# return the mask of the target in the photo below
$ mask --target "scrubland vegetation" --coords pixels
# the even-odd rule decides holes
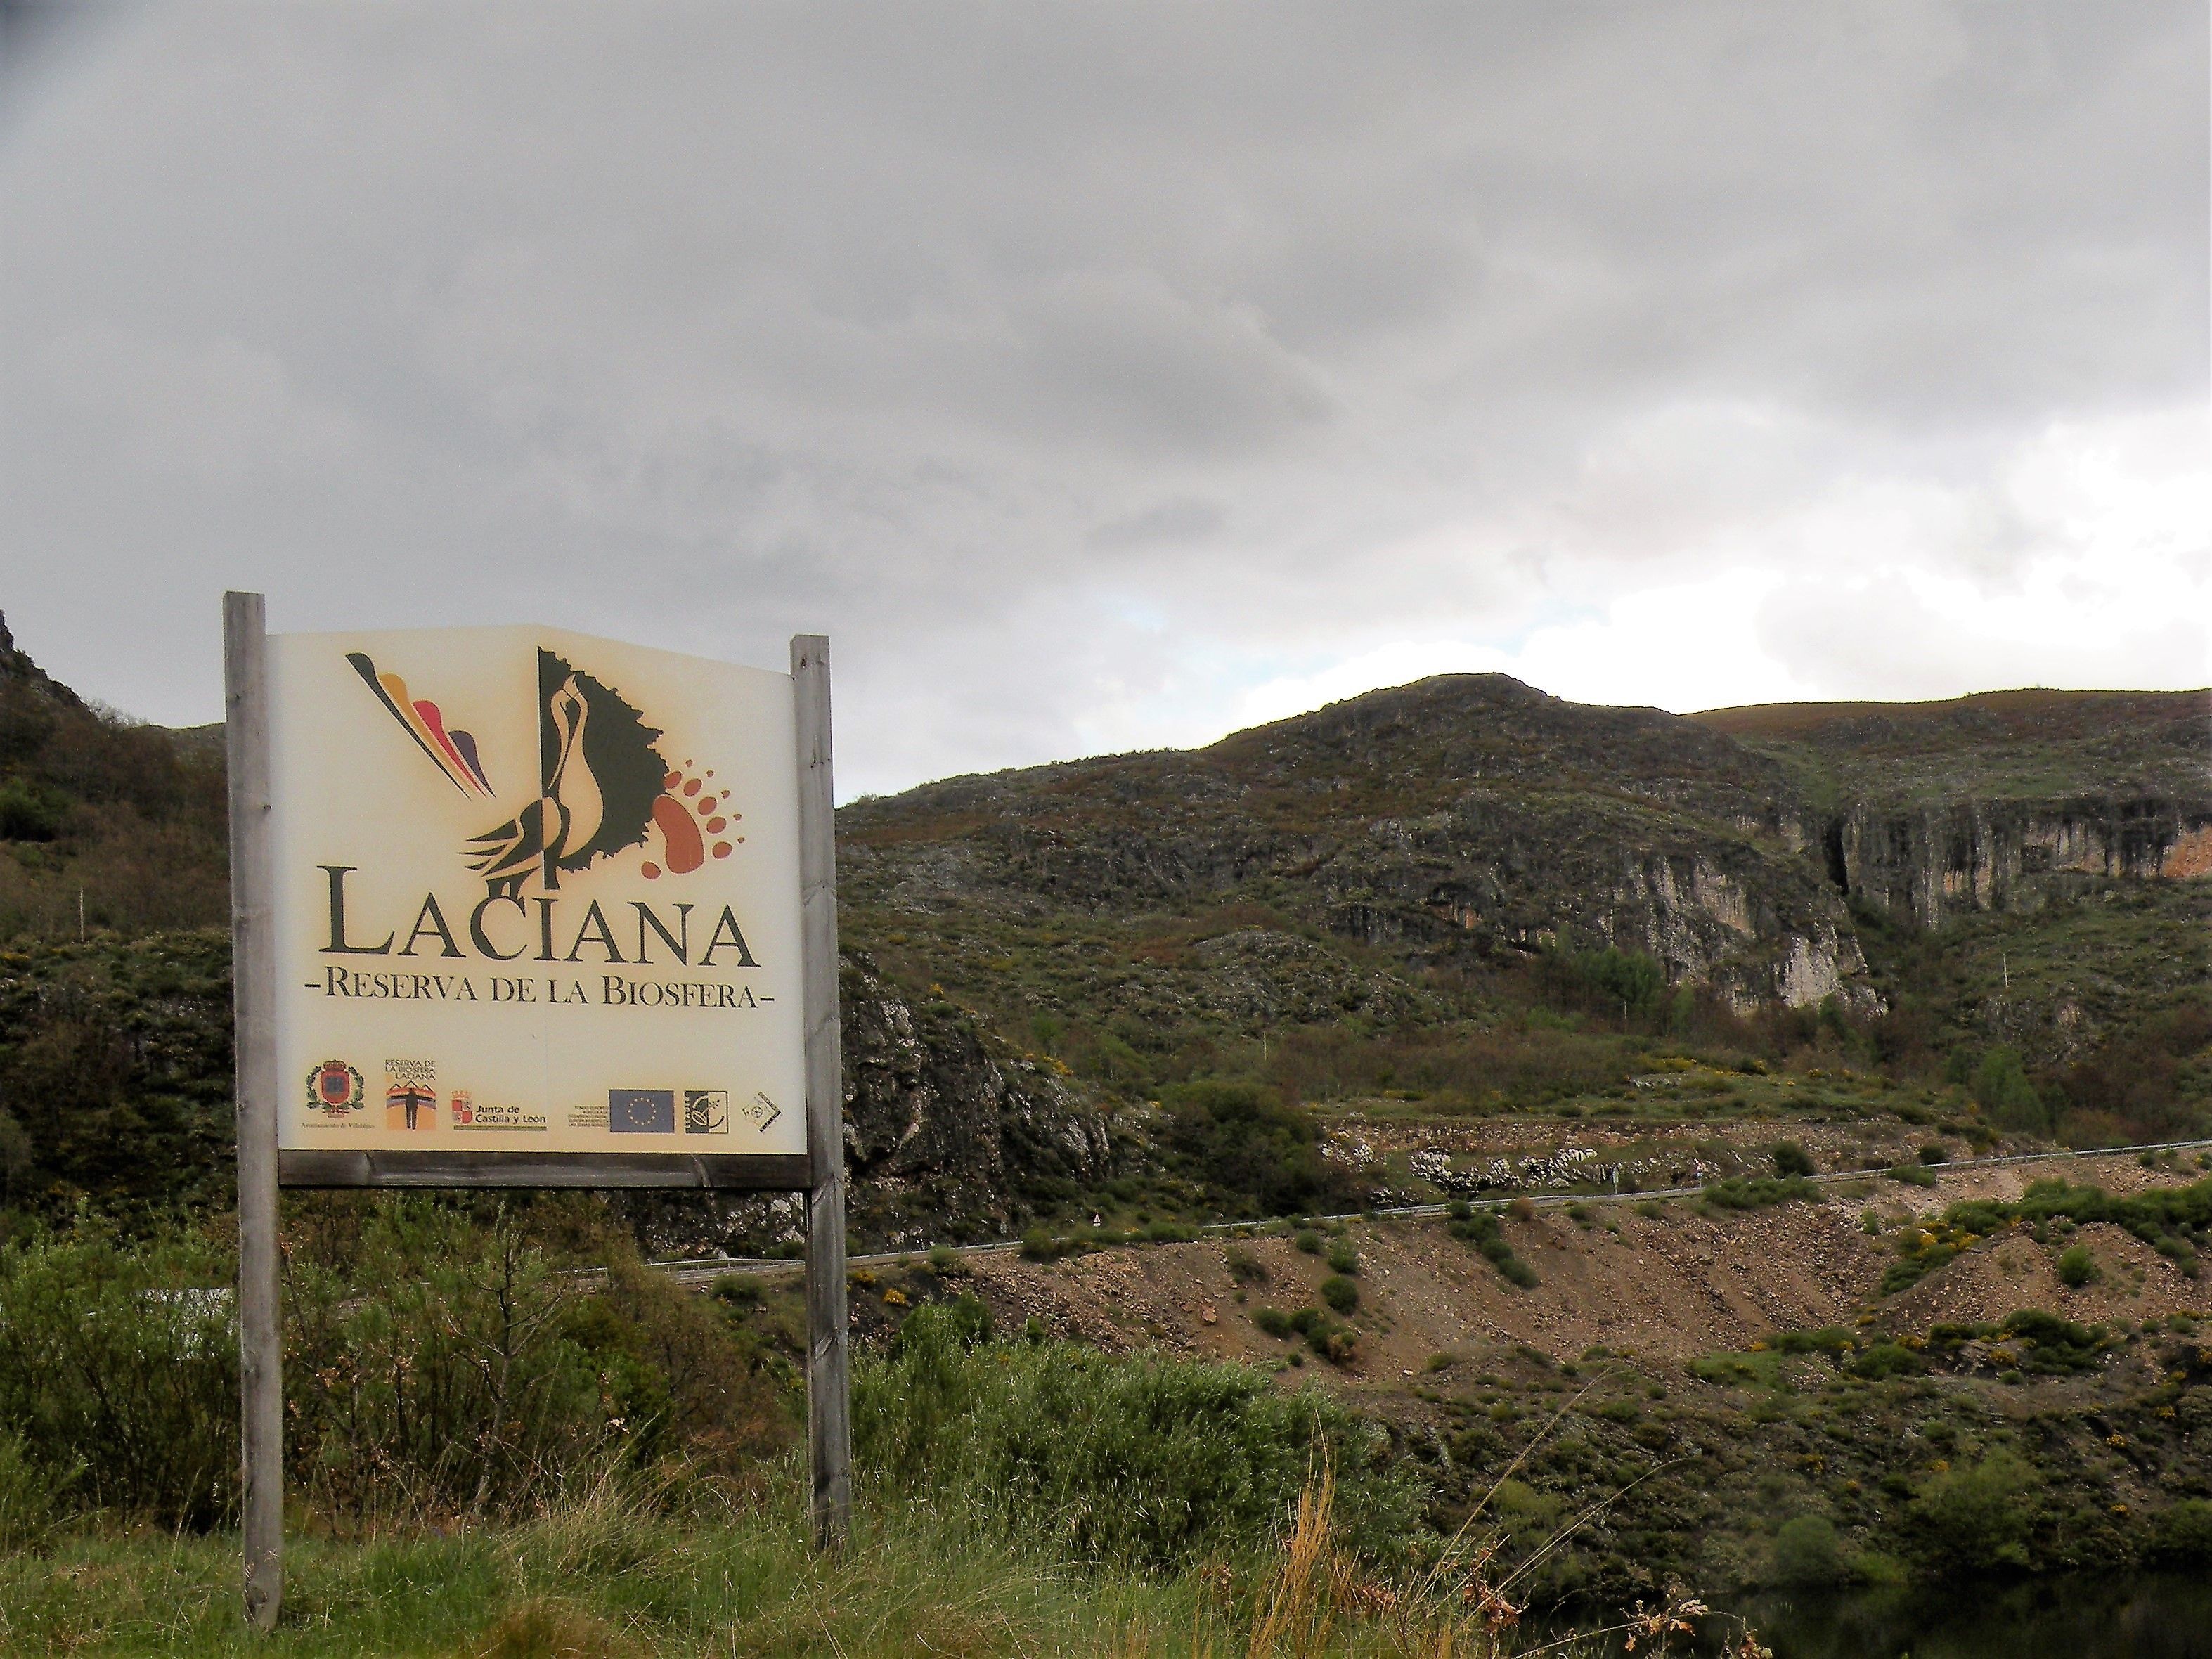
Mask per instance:
[[[1383,1426],[1316,1390],[1284,1391],[1259,1370],[1155,1357],[1115,1358],[1031,1334],[1002,1339],[954,1273],[919,1268],[944,1285],[858,1366],[854,1393],[861,1519],[852,1547],[827,1562],[809,1554],[799,1495],[797,1313],[789,1296],[737,1278],[702,1296],[645,1273],[586,1203],[500,1206],[331,1200],[293,1214],[286,1235],[289,1605],[279,1650],[556,1655],[692,1652],[1504,1653],[1513,1651],[1527,1574],[1480,1508],[1450,1536],[1433,1525],[1431,1482]],[[222,1244],[188,1227],[125,1242],[92,1222],[0,1249],[0,1643],[13,1653],[244,1651],[235,1610],[236,1359]]]
[[[2212,1561],[2212,1325],[2191,1314],[2130,1320],[2074,1303],[1904,1316],[1999,1241],[2030,1239],[2069,1297],[2112,1292],[2111,1228],[2159,1253],[2159,1283],[2194,1281],[2212,1237],[2207,1182],[2124,1195],[2061,1183],[1884,1220],[1875,1188],[1924,1205],[1947,1163],[1999,1147],[2117,1146],[2212,1133],[2206,883],[2042,872],[2032,902],[1923,924],[1821,867],[1823,854],[1735,827],[1780,798],[1772,772],[1657,717],[1426,689],[1370,731],[1345,710],[1229,740],[1213,757],[1139,757],[939,787],[844,811],[844,936],[914,1037],[933,1129],[957,1147],[1035,1113],[996,1173],[1000,1208],[939,1209],[921,1184],[902,1243],[1020,1233],[1033,1264],[1125,1243],[1174,1247],[1211,1220],[1276,1220],[1303,1250],[1296,1286],[1237,1241],[1222,1258],[1265,1343],[1252,1365],[1101,1352],[1028,1325],[994,1330],[951,1252],[857,1277],[860,1527],[841,1558],[811,1553],[801,1506],[800,1312],[778,1281],[732,1278],[702,1297],[645,1271],[635,1243],[684,1200],[288,1199],[285,1267],[290,1592],[282,1650],[458,1655],[1516,1652],[1545,1609],[1597,1624],[1642,1602],[1637,1654],[1680,1637],[1681,1589],[1925,1581]],[[0,680],[0,1651],[244,1652],[234,1616],[237,1375],[228,1291],[231,1073],[221,759],[204,734],[161,733],[82,703],[21,666]],[[1662,1216],[1752,1231],[1838,1194],[1811,1177],[1859,1170],[1881,1255],[1855,1318],[1690,1358],[1470,1343],[1402,1377],[1367,1375],[1390,1328],[1388,1270],[1315,1217],[1468,1188],[1421,1186],[1406,1159],[1343,1155],[1367,1131],[1522,1133],[1556,1144],[1599,1128],[1703,1190]],[[1849,994],[1786,1008],[1627,947],[1641,924],[1581,925],[1627,848],[1735,871],[1753,900],[1848,931],[1868,960]],[[1461,1202],[1437,1224],[1486,1291],[1533,1300],[1553,1271],[1526,1200],[1509,1214]],[[2082,706],[2080,753],[2030,736],[2000,770],[2061,803],[2094,794],[2109,716]],[[1782,745],[1804,805],[1838,813],[1894,769]],[[1915,804],[1990,773],[1989,744],[1972,732],[1911,760]],[[2137,733],[2168,805],[2201,793],[2201,751]],[[711,1236],[780,1248],[789,1220],[761,1212]],[[1034,1168],[1082,1115],[1097,1154]],[[1014,1104],[979,1087],[991,1070],[1042,1080]],[[1443,921],[1420,835],[1460,884]]]
[[[318,1196],[290,1201],[285,1231],[292,1613],[281,1642],[301,1652],[556,1653],[899,1651],[925,1632],[946,1652],[1511,1652],[1547,1607],[1597,1624],[1680,1586],[1873,1583],[2212,1559],[2212,1321],[2088,1324],[2029,1309],[1985,1325],[1859,1325],[1784,1332],[1676,1367],[1600,1347],[1565,1363],[1531,1349],[1440,1355],[1403,1398],[1325,1392],[1257,1366],[1103,1352],[1030,1328],[997,1331],[955,1255],[854,1273],[871,1322],[854,1381],[861,1520],[854,1547],[835,1563],[809,1557],[800,1509],[800,1311],[792,1280],[729,1275],[704,1295],[644,1271],[605,1206],[579,1197],[508,1204]],[[236,1364],[220,1232],[171,1224],[127,1238],[89,1217],[0,1249],[0,1630],[11,1652],[222,1652],[234,1650]],[[1973,1200],[1899,1241],[1900,1261],[1954,1233],[2014,1231],[2058,1253],[2086,1217],[2162,1239],[2195,1236],[2212,1182],[2124,1197],[2051,1184],[2008,1206]],[[1370,1271],[1356,1235],[1311,1233],[1312,1252],[1352,1297],[1315,1329],[1356,1334]],[[1488,1255],[1496,1214],[1472,1210],[1446,1227]],[[1262,1294],[1265,1263],[1234,1242]]]
[[[216,745],[188,740],[0,672],[0,939],[76,937],[81,928],[121,933],[206,927],[223,921],[228,908],[226,796]]]

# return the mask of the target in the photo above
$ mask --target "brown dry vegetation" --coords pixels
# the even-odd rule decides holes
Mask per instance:
[[[1706,1214],[1678,1200],[1651,1218],[1630,1203],[1590,1204],[1586,1225],[1559,1207],[1504,1220],[1504,1236],[1540,1279],[1532,1290],[1517,1289],[1438,1220],[1355,1224],[1349,1232],[1360,1255],[1359,1358],[1342,1369],[1308,1363],[1300,1373],[1352,1388],[1389,1389],[1421,1373],[1433,1355],[1469,1347],[1523,1346],[1566,1361],[1596,1346],[1663,1362],[1742,1346],[1771,1332],[1848,1323],[1873,1304],[1884,1268],[1895,1258],[1887,1239],[1864,1231],[1860,1216],[1871,1206],[1893,1227],[1967,1197],[2014,1199],[2054,1166],[2037,1164],[1944,1172],[1932,1188],[1875,1180],[1860,1197],[1831,1188],[1828,1202]],[[970,1257],[972,1284],[1006,1327],[1039,1319],[1048,1329],[1119,1352],[1153,1346],[1195,1355],[1269,1363],[1287,1358],[1298,1345],[1265,1334],[1255,1319],[1260,1309],[1314,1305],[1329,1267],[1280,1235],[1106,1250],[1042,1265],[1006,1253]],[[2097,1224],[2081,1235],[2108,1269],[2100,1283],[2074,1292],[2059,1284],[2045,1249],[2022,1237],[1992,1239],[1884,1305],[1884,1327],[1923,1330],[1935,1321],[1992,1322],[2024,1307],[2048,1308],[2075,1320],[2150,1319],[2207,1305],[2212,1292],[2118,1228]],[[2120,1194],[2183,1182],[2198,1170],[2148,1170],[2130,1158],[2084,1158],[2061,1164],[2071,1180]],[[1256,1262],[1267,1277],[1240,1280],[1230,1264],[1232,1247]]]

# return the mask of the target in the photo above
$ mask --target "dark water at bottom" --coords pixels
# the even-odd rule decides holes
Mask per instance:
[[[1778,1659],[2212,1659],[2212,1576],[2136,1574],[2052,1578],[2020,1583],[1954,1586],[1941,1591],[1888,1589],[1762,1595],[1725,1601],[1722,1609],[1747,1618]]]
[[[1713,1620],[1698,1652],[1712,1654],[1747,1621],[1778,1659],[2212,1659],[2212,1575],[2129,1574],[2045,1578],[2017,1583],[1978,1583],[1929,1589],[1891,1588],[1820,1592],[1765,1592],[1714,1599],[1715,1612],[1734,1617]]]

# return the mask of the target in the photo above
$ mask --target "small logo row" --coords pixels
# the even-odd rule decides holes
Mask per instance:
[[[611,1133],[674,1133],[678,1126],[678,1091],[666,1089],[619,1089],[609,1091],[607,1127]],[[682,1090],[682,1127],[685,1133],[727,1133],[730,1116],[728,1096],[726,1091]]]
[[[729,1091],[706,1089],[614,1089],[609,1091],[604,1127],[609,1133],[628,1134],[725,1134],[730,1133],[733,1115],[762,1132],[782,1116],[781,1110],[763,1092],[732,1110]],[[435,1130],[441,1105],[455,1129],[544,1130],[544,1114],[476,1103],[469,1091],[453,1091],[441,1100],[433,1061],[386,1061],[385,1127],[422,1133]],[[362,1071],[342,1059],[323,1060],[307,1074],[306,1104],[328,1121],[363,1121],[369,1097]],[[575,1127],[588,1127],[596,1112],[580,1108],[572,1116]]]
[[[730,1132],[733,1115],[757,1131],[764,1131],[782,1115],[781,1111],[763,1092],[738,1105],[733,1113],[729,1091],[720,1090],[628,1089],[609,1091],[607,1127],[611,1133],[672,1134],[680,1127],[684,1134],[723,1134]]]

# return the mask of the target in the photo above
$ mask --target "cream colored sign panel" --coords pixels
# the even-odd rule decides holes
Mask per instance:
[[[272,636],[271,754],[283,1147],[459,1152],[763,1153],[805,1152],[799,901],[793,683],[786,676],[532,627]]]

